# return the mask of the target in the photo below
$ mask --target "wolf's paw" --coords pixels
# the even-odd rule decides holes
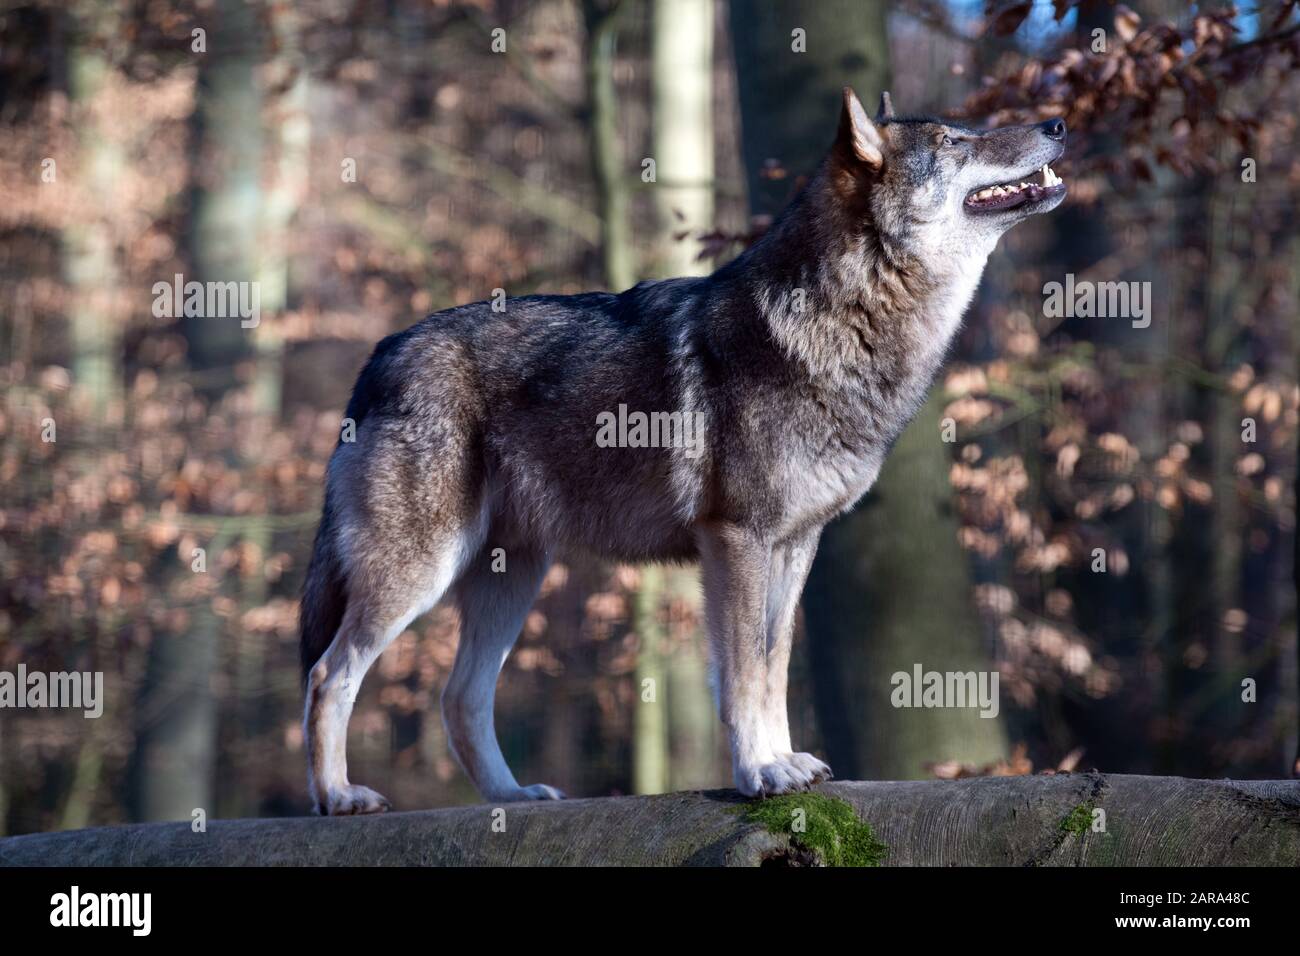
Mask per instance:
[[[737,768],[735,774],[736,787],[745,797],[773,796],[805,790],[816,781],[811,769],[803,769],[791,759],[792,755],[772,757],[769,762],[757,766]]]
[[[798,769],[811,776],[813,783],[819,783],[833,778],[833,773],[830,767],[819,759],[808,753],[788,753],[780,756],[785,760],[791,763]]]
[[[519,787],[511,791],[496,795],[490,802],[511,802],[557,800],[566,799],[566,795],[558,789],[544,784],[536,784],[524,787]]]
[[[383,813],[391,809],[391,804],[385,797],[370,788],[353,784],[348,784],[342,787],[329,789],[323,805],[317,807],[318,812],[328,816]]]

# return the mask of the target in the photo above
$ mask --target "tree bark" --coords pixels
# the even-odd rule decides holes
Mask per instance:
[[[338,865],[710,865],[815,864],[819,859],[784,836],[745,820],[743,802],[734,791],[691,791],[663,795],[478,806],[362,817],[215,820],[200,834],[185,824],[145,824],[21,836],[0,840],[0,865],[107,866]],[[1219,781],[1090,773],[943,781],[832,783],[815,788],[817,795],[845,800],[886,847],[885,866],[1133,866],[1300,865],[1300,784],[1293,781]],[[1105,812],[1105,832],[1062,825],[1067,821],[1094,819],[1096,809]]]

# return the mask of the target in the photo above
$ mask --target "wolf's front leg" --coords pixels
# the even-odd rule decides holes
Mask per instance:
[[[816,528],[776,545],[772,551],[766,607],[767,684],[764,705],[769,737],[777,758],[789,761],[797,772],[810,784],[832,777],[830,767],[810,754],[794,752],[789,729],[787,701],[788,668],[792,649],[795,613],[819,539],[820,528]]]
[[[812,780],[789,761],[776,755],[767,720],[767,648],[766,603],[772,551],[770,542],[752,530],[733,524],[712,524],[698,531],[711,655],[717,675],[721,717],[729,732],[735,786],[745,796],[774,795],[804,788]]]

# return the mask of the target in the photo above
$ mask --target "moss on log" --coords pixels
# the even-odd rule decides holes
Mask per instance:
[[[1220,781],[1089,773],[942,781],[829,783],[816,788],[815,827],[773,825],[769,813],[746,812],[747,803],[730,791],[683,792],[663,795],[478,806],[385,814],[371,817],[210,820],[206,832],[194,833],[188,823],[145,824],[21,836],[0,840],[0,864],[89,866],[288,865],[801,865],[854,856],[827,851],[839,837],[824,821],[841,820],[847,841],[868,839],[860,820],[883,848],[883,865],[1124,866],[1300,865],[1300,781]],[[848,804],[858,821],[830,811],[820,796]],[[800,809],[798,799],[784,798],[792,814]]]

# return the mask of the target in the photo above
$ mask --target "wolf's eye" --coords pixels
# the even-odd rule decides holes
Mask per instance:
[[[941,146],[950,147],[954,145],[953,141],[949,135],[943,133],[941,140]]]

